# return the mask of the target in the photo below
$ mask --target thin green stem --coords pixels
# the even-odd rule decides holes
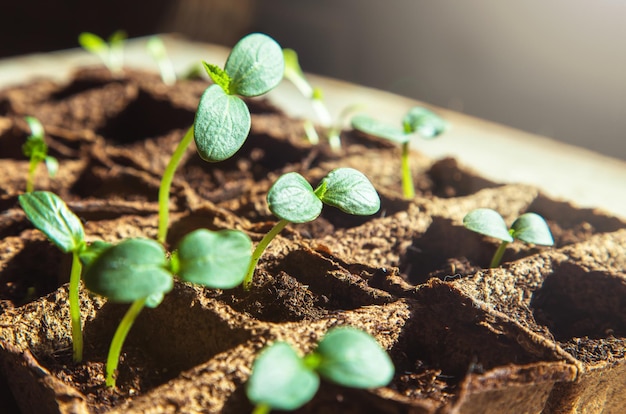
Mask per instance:
[[[415,193],[413,181],[409,161],[409,141],[402,143],[401,165],[402,177],[402,184],[403,192],[405,199],[412,199],[415,197]]]
[[[117,369],[121,350],[128,333],[137,317],[145,305],[146,297],[133,302],[121,321],[117,329],[111,342],[106,364],[106,378],[105,382],[107,387],[115,387],[116,383]]]
[[[319,144],[319,136],[316,131],[313,122],[309,120],[305,120],[303,125],[306,137],[312,145],[316,145]]]
[[[194,130],[192,125],[187,132],[176,148],[164,172],[160,186],[158,199],[159,203],[159,213],[157,239],[161,244],[165,244],[168,229],[169,219],[169,198],[171,186],[176,170],[182,158],[194,137]]]
[[[73,347],[73,359],[76,363],[82,361],[83,355],[83,340],[81,322],[81,315],[79,295],[80,282],[82,267],[78,252],[72,252],[72,264],[70,276],[68,297],[69,295],[69,308],[71,323]]]
[[[269,414],[271,410],[271,408],[269,405],[265,404],[259,404],[257,405],[256,405],[252,412],[252,414]]]
[[[319,367],[323,361],[323,356],[315,352],[311,352],[313,353],[308,354],[303,357],[303,362],[305,366],[313,371],[316,371]]]
[[[490,268],[494,268],[499,266],[501,262],[504,253],[509,242],[505,241],[502,241],[500,245],[496,251],[493,256],[490,264]]]
[[[280,220],[262,239],[257,245],[253,252],[250,264],[248,270],[247,274],[243,282],[244,290],[249,290],[253,279],[254,271],[259,260],[261,256],[269,244],[273,239],[290,221],[284,220]]]
[[[339,152],[341,149],[341,139],[340,132],[341,131],[336,128],[332,127],[328,129],[328,139],[331,150],[335,152]]]
[[[36,169],[39,163],[39,159],[36,157],[31,157],[29,164],[28,174],[27,178],[26,187],[26,192],[29,193],[34,191],[34,182]]]

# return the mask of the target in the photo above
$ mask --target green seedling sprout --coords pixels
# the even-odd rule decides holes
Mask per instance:
[[[351,113],[360,108],[360,105],[354,105],[344,109],[340,115],[338,120],[334,123],[329,111],[324,102],[322,90],[311,86],[303,72],[299,63],[297,52],[293,49],[285,48],[283,52],[285,63],[285,70],[284,77],[294,84],[294,85],[303,96],[310,100],[313,109],[321,125],[326,131],[328,141],[330,146],[333,151],[339,151],[341,147],[341,142],[340,135],[343,123]],[[311,120],[305,120],[304,127],[305,133],[310,143],[315,145],[319,143],[319,137],[315,128]]]
[[[391,359],[374,338],[365,332],[351,327],[340,327],[330,329],[320,342],[315,350],[301,358],[290,345],[284,342],[277,342],[264,349],[253,364],[252,373],[245,388],[249,399],[255,406],[254,414],[265,414],[273,410],[296,410],[311,400],[319,388],[321,378],[342,386],[360,389],[366,389],[386,386],[393,377],[395,369]]]
[[[445,131],[447,125],[445,121],[431,111],[421,107],[412,107],[403,118],[403,129],[388,125],[372,118],[366,115],[358,115],[353,118],[351,123],[353,128],[367,134],[392,141],[401,144],[402,151],[401,156],[401,171],[403,195],[407,199],[413,199],[415,196],[415,192],[409,160],[409,148],[411,136],[416,133],[425,138],[432,138],[436,137]]]
[[[108,38],[108,42],[96,34],[85,32],[81,33],[78,38],[78,41],[81,47],[87,51],[99,57],[112,74],[119,74],[123,67],[123,51],[124,43],[127,37],[126,33],[119,29]]]
[[[269,244],[280,231],[289,223],[304,223],[312,221],[320,215],[324,204],[336,207],[349,214],[358,215],[373,215],[380,209],[380,199],[374,187],[364,174],[352,168],[338,168],[330,172],[327,176],[323,178],[318,187],[314,190],[304,177],[294,171],[283,175],[273,184],[268,193],[267,200],[270,211],[280,220],[262,239],[257,245],[253,253],[247,275],[243,283],[244,289],[248,290],[252,282],[254,271],[261,256]]]
[[[214,232],[203,229],[199,229],[188,234],[179,243],[177,251],[173,252],[169,260],[162,245],[154,240],[139,238],[124,240],[118,244],[106,247],[86,258],[86,267],[84,278],[86,288],[95,293],[107,297],[110,302],[132,303],[117,328],[109,348],[106,365],[106,377],[105,382],[108,387],[115,387],[120,354],[127,335],[140,312],[147,306],[153,308],[159,305],[166,294],[174,287],[174,275],[185,281],[202,285],[210,288],[229,289],[241,284],[245,276],[251,253],[252,244],[248,236],[237,230],[225,230]]]
[[[22,152],[30,160],[26,186],[26,192],[32,192],[34,189],[34,181],[36,169],[41,162],[44,162],[49,173],[50,177],[54,177],[58,170],[58,162],[56,158],[48,155],[48,147],[44,139],[44,129],[39,120],[31,116],[27,116],[25,119],[30,129],[31,133],[22,147]]]
[[[200,100],[193,125],[187,132],[177,147],[164,172],[159,191],[159,219],[157,241],[165,243],[169,218],[168,202],[171,185],[176,170],[187,148],[194,139],[199,156],[207,162],[218,162],[229,158],[240,149],[249,134],[251,123],[251,117],[247,104],[238,96],[249,97],[263,95],[278,85],[282,79],[284,70],[284,62],[281,48],[271,37],[260,33],[254,33],[244,37],[235,45],[227,59],[224,70],[215,65],[203,62],[204,67],[214,83],[206,89]]]
[[[480,208],[472,211],[464,217],[463,223],[466,228],[475,232],[501,240],[501,242],[492,259],[490,264],[490,268],[494,268],[499,266],[506,248],[509,243],[517,239],[529,244],[548,246],[554,245],[554,241],[548,225],[544,218],[537,214],[531,212],[520,215],[513,223],[509,229],[501,215],[494,210],[485,208]]]
[[[176,82],[176,74],[172,62],[169,58],[164,42],[159,36],[153,36],[148,39],[146,46],[149,53],[157,63],[163,83],[167,85],[174,85]]]
[[[82,361],[83,347],[79,293],[80,281],[82,266],[79,256],[88,250],[84,238],[84,230],[80,220],[56,194],[44,191],[37,191],[19,195],[19,202],[27,217],[36,228],[46,235],[49,240],[65,253],[72,253],[72,261],[68,292],[73,348],[73,359],[77,362]]]

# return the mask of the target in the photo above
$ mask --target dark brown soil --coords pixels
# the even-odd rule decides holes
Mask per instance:
[[[342,153],[333,153],[326,144],[313,147],[304,138],[301,120],[289,118],[266,100],[248,100],[253,115],[251,136],[233,159],[211,165],[202,161],[191,146],[185,155],[172,186],[169,247],[193,229],[241,229],[257,243],[276,221],[264,202],[268,188],[283,172],[298,171],[314,185],[332,168],[353,166],[367,175],[381,194],[381,210],[372,217],[353,217],[326,206],[322,216],[310,224],[289,225],[272,243],[259,263],[252,289],[210,290],[179,283],[158,308],[143,310],[125,342],[116,390],[104,388],[104,364],[111,336],[126,308],[82,293],[85,342],[85,362],[72,363],[67,303],[68,259],[35,230],[18,207],[17,196],[23,192],[28,162],[19,151],[29,131],[23,117],[28,114],[42,120],[51,154],[60,160],[59,174],[51,180],[40,167],[35,187],[58,193],[84,222],[89,240],[117,241],[129,237],[155,237],[159,178],[179,140],[193,121],[197,102],[208,83],[199,79],[165,87],[156,75],[129,70],[115,79],[103,68],[82,69],[67,85],[41,80],[0,91],[0,279],[0,399],[6,412],[43,413],[250,412],[244,389],[256,353],[270,341],[286,340],[305,353],[333,326],[352,325],[371,333],[391,355],[397,370],[391,385],[375,390],[351,390],[324,382],[315,399],[297,412],[308,413],[425,413],[622,412],[624,401],[626,317],[626,223],[601,211],[581,209],[565,201],[551,199],[530,185],[501,185],[485,179],[451,159],[431,160],[416,152],[411,155],[417,197],[406,201],[400,195],[398,147],[348,130],[342,134]],[[464,214],[477,207],[496,208],[510,224],[522,212],[534,211],[547,218],[557,244],[551,249],[512,243],[498,269],[486,269],[498,242],[469,232],[461,225]]]

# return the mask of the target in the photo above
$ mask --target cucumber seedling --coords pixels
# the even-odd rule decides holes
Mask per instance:
[[[193,125],[187,132],[175,150],[164,172],[159,191],[159,219],[157,241],[165,243],[169,218],[168,204],[171,185],[176,170],[187,148],[194,139],[199,156],[207,162],[217,162],[230,158],[244,143],[249,133],[251,125],[251,117],[248,106],[239,96],[250,97],[265,94],[279,84],[283,77],[284,63],[281,47],[269,36],[259,33],[253,33],[242,38],[231,51],[223,69],[215,65],[203,62],[204,67],[214,83],[206,89],[200,100]]]
[[[164,42],[159,36],[153,36],[148,39],[146,46],[147,50],[156,62],[159,68],[159,70],[163,83],[167,85],[174,85],[176,82],[176,74],[171,60],[168,55]]]
[[[88,32],[84,32],[79,35],[78,40],[81,47],[87,51],[99,57],[103,63],[109,70],[113,74],[118,74],[122,71],[123,65],[123,50],[125,41],[127,37],[126,31],[118,30],[109,36],[108,42],[96,34]]]
[[[324,102],[322,90],[319,88],[311,86],[300,66],[297,53],[294,49],[284,48],[283,52],[285,67],[284,77],[292,83],[304,97],[310,100],[313,109],[321,125],[325,131],[326,137],[332,150],[338,152],[341,148],[341,142],[340,135],[343,123],[348,118],[350,114],[360,108],[360,105],[353,105],[344,109],[340,115],[338,120],[334,123],[330,113]],[[310,143],[315,145],[319,143],[319,137],[312,121],[308,119],[304,121],[304,128],[306,136]]]
[[[56,194],[45,191],[36,191],[22,194],[18,198],[21,206],[30,222],[39,230],[55,245],[63,252],[72,254],[72,264],[70,273],[68,293],[73,347],[73,359],[77,362],[82,361],[83,347],[83,341],[81,323],[81,315],[79,297],[79,291],[82,265],[79,257],[88,250],[84,235],[84,229],[80,220]]]
[[[495,253],[490,263],[490,268],[494,268],[499,266],[506,248],[509,243],[517,239],[529,244],[548,246],[554,245],[554,240],[548,225],[544,218],[538,214],[530,212],[520,215],[513,223],[509,229],[501,215],[494,210],[486,208],[479,208],[468,213],[463,219],[463,223],[466,228],[475,232],[501,240],[501,243]]]
[[[296,172],[287,173],[278,178],[268,192],[267,199],[269,210],[280,220],[262,239],[257,245],[253,253],[247,275],[243,283],[244,289],[248,290],[252,282],[254,271],[261,256],[269,244],[280,231],[289,223],[304,223],[312,221],[320,215],[324,204],[336,207],[349,214],[358,215],[373,215],[380,209],[380,198],[374,187],[364,174],[352,168],[338,168],[327,174],[321,181],[315,191],[302,175]]]
[[[172,253],[169,261],[162,245],[154,240],[141,238],[127,239],[117,244],[103,248],[96,254],[88,258],[84,278],[85,285],[88,290],[105,297],[111,302],[132,303],[118,326],[111,342],[107,358],[105,383],[109,387],[115,387],[120,354],[124,342],[135,320],[145,306],[153,308],[159,305],[165,296],[174,286],[174,275],[185,281],[202,285],[209,288],[230,289],[242,283],[250,259],[252,244],[248,236],[242,232],[234,230],[225,230],[214,232],[202,228],[187,234],[178,245],[178,250]]]
[[[358,115],[352,118],[351,124],[353,128],[366,134],[385,139],[400,144],[402,149],[401,156],[401,174],[403,194],[406,199],[413,199],[415,196],[415,192],[410,165],[409,158],[410,153],[409,148],[411,137],[416,133],[425,138],[433,138],[438,136],[445,131],[447,125],[445,121],[430,110],[420,107],[412,107],[403,118],[403,129],[386,124],[366,115]]]
[[[318,390],[321,378],[342,386],[360,389],[365,389],[386,386],[393,377],[395,369],[389,356],[372,336],[363,331],[350,327],[337,327],[329,330],[319,343],[314,351],[301,358],[289,344],[282,342],[277,342],[264,349],[253,364],[252,373],[247,383],[246,392],[249,399],[255,406],[254,414],[265,414],[273,410],[296,410],[311,400]]]
[[[29,167],[26,185],[26,192],[32,192],[34,189],[34,182],[36,169],[41,162],[44,162],[48,171],[49,177],[54,177],[58,170],[58,162],[56,158],[48,155],[48,147],[44,139],[44,129],[39,120],[31,116],[27,116],[25,119],[29,127],[31,132],[26,141],[22,147],[22,151],[25,156],[29,158]]]

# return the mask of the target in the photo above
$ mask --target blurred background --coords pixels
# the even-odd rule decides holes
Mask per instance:
[[[262,31],[274,37],[284,47],[294,48],[299,54],[302,67],[306,71],[378,88],[566,142],[626,160],[626,50],[624,17],[626,13],[626,2],[615,0],[567,0],[508,2],[497,0],[476,0],[465,2],[454,0],[163,0],[116,0],[89,2],[74,0],[4,0],[0,12],[0,57],[76,47],[78,33],[87,30],[106,37],[117,29],[124,29],[132,37],[158,33],[181,33],[190,39],[232,46],[242,35],[251,31]]]

